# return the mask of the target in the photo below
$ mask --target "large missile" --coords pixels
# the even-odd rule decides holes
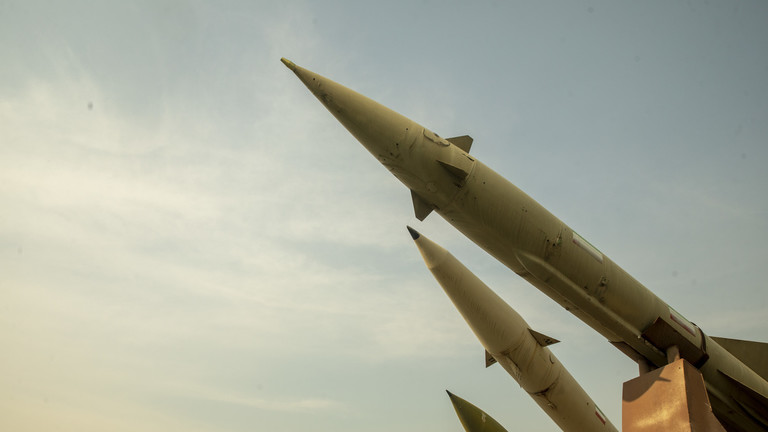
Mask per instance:
[[[460,421],[466,432],[508,432],[497,421],[476,406],[465,400],[447,391],[448,395]]]
[[[620,350],[648,370],[668,364],[667,352],[675,352],[701,370],[714,413],[729,431],[768,431],[768,344],[710,337],[627,273],[595,247],[518,188],[469,154],[472,138],[465,136],[445,139],[415,122],[335,82],[284,59],[282,60],[350,133],[410,190],[416,216],[421,221],[433,210],[479,246],[601,334]]]
[[[478,338],[488,354],[506,370],[562,430],[576,432],[589,431],[604,432],[617,431],[583,389],[546,346],[558,341],[531,329],[522,317],[448,251],[409,227],[409,231],[428,268]]]

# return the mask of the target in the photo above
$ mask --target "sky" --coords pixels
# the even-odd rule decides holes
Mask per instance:
[[[762,274],[768,252],[768,3],[761,1],[526,1],[241,1],[52,1],[0,1],[0,371],[0,429],[16,431],[462,431],[445,389],[481,407],[509,430],[554,431],[558,428],[499,366],[484,369],[483,349],[426,268],[405,227],[409,224],[453,253],[541,332],[563,341],[550,348],[617,427],[621,424],[621,383],[637,376],[637,366],[584,324],[470,242],[435,213],[421,223],[414,217],[409,193],[325,109],[279,60],[282,56],[368,96],[445,136],[472,135],[472,154],[521,188],[709,335],[768,342],[768,294]]]

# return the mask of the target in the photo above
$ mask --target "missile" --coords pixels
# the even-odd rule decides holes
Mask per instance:
[[[627,356],[638,362],[642,371],[665,366],[674,352],[699,369],[702,374],[714,413],[728,431],[768,430],[768,344],[709,336],[636,280],[584,238],[503,177],[469,154],[473,139],[468,136],[444,138],[404,116],[358,93],[283,58],[283,63],[293,72],[352,135],[410,190],[416,218],[423,221],[433,210],[480,247],[594,329]]]
[[[448,395],[460,421],[466,432],[508,432],[497,421],[476,406],[461,398],[447,391]]]
[[[448,251],[411,228],[407,227],[428,268],[465,320],[490,356],[504,368],[559,427],[565,431],[617,431],[573,377],[561,364],[547,346],[558,341],[531,329],[522,317]]]

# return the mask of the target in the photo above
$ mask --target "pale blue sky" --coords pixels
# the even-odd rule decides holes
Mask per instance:
[[[443,390],[447,389],[483,408],[510,430],[553,431],[558,429],[499,366],[484,370],[481,346],[428,272],[404,227],[408,223],[450,250],[538,330],[563,341],[551,349],[617,426],[621,423],[621,383],[636,376],[637,366],[594,332],[464,238],[436,214],[419,223],[413,216],[408,191],[356,142],[278,60],[284,56],[383,103],[445,136],[471,134],[474,155],[515,183],[710,335],[768,341],[768,295],[763,271],[768,252],[768,4],[758,1],[370,2],[78,2],[0,1],[0,347],[0,429],[79,431],[462,431]]]

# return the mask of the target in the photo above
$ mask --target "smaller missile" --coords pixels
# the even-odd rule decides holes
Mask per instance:
[[[427,266],[484,347],[487,353],[507,371],[563,431],[616,431],[616,429],[592,400],[546,346],[558,341],[530,329],[522,317],[451,254],[445,249],[408,227],[409,231]]]
[[[494,419],[476,406],[461,398],[447,391],[448,395],[460,421],[466,432],[507,432],[507,430],[503,427]]]

